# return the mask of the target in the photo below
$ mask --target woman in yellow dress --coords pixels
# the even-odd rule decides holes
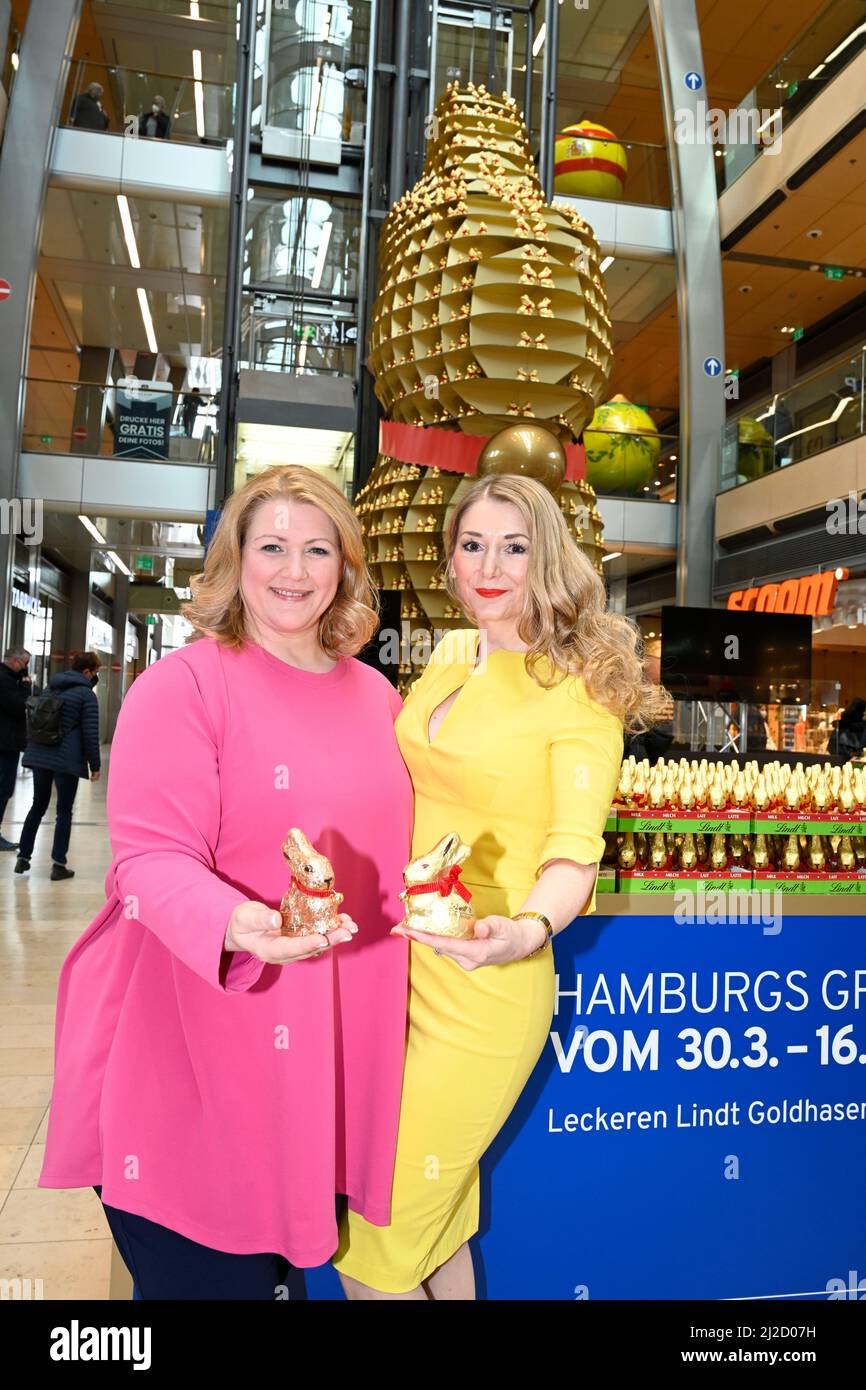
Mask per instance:
[[[453,830],[473,849],[460,878],[472,895],[475,939],[463,940],[416,933],[411,934],[409,1025],[390,1226],[376,1227],[354,1212],[343,1213],[336,1264],[348,1298],[473,1299],[474,1275],[468,1242],[479,1226],[479,1161],[510,1114],[542,1050],[552,1020],[554,975],[550,938],[580,915],[594,910],[597,869],[604,843],[602,834],[620,772],[624,727],[638,727],[658,716],[665,696],[644,681],[637,630],[627,620],[607,612],[604,585],[575,543],[551,494],[532,478],[508,476],[480,479],[453,513],[447,533],[446,581],[449,592],[478,627],[447,633],[406,700],[395,727],[415,793],[414,858]]]

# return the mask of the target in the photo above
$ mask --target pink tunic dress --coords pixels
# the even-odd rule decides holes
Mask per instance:
[[[336,1249],[335,1192],[373,1224],[388,1224],[406,1031],[407,942],[387,934],[403,914],[398,894],[411,840],[412,790],[392,729],[401,700],[379,671],[347,658],[326,674],[303,672],[250,643],[239,653],[203,638],[163,658],[135,681],[123,704],[112,747],[108,792],[108,817],[113,859],[106,881],[107,903],[64,961],[59,983],[55,1049],[56,1068],[41,1186],[67,1188],[101,1184],[104,1202],[160,1223],[204,1245],[232,1253],[276,1252],[299,1267],[324,1263]],[[332,861],[344,908],[360,926],[355,940],[315,959],[279,967],[222,948],[229,915],[247,897],[277,908],[290,876],[280,848],[291,826],[299,826]]]

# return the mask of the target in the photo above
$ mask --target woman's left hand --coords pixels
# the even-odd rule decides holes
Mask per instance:
[[[393,928],[391,934],[401,935],[430,947],[440,955],[452,957],[464,970],[471,971],[485,965],[509,963],[523,959],[543,944],[547,934],[543,924],[533,919],[516,921],[500,915],[491,915],[474,921],[474,937],[469,939],[446,937],[431,933],[407,931],[399,927]]]

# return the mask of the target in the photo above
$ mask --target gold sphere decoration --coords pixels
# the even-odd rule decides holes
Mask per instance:
[[[477,468],[478,477],[503,474],[531,476],[552,492],[556,492],[563,482],[566,466],[566,455],[562,442],[549,429],[538,423],[525,422],[508,426],[494,434],[484,446],[479,456]]]

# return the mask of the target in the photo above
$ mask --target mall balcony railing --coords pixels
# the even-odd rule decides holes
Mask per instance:
[[[864,400],[864,375],[866,371],[866,352],[866,348],[817,371],[784,392],[766,398],[726,422],[722,437],[720,489],[724,491],[814,456],[866,433],[866,404]]]
[[[101,105],[107,121],[103,133],[148,138],[165,138],[181,143],[224,145],[233,134],[235,89],[232,83],[217,83],[200,79],[193,74],[180,74],[97,63],[84,59],[74,59],[71,64],[61,115],[61,125],[101,132],[99,118],[90,105],[84,111],[78,100],[94,82],[102,87]],[[166,137],[139,135],[139,121],[150,113],[156,95],[163,97],[170,126]]]
[[[206,467],[214,465],[218,414],[218,395],[202,391],[195,395],[190,388],[178,392],[167,383],[139,380],[133,385],[140,400],[124,401],[122,393],[134,383],[130,381],[108,385],[27,377],[21,452],[125,458],[141,461],[166,462]],[[153,431],[141,426],[150,416],[156,423]]]
[[[163,15],[188,19],[190,18],[222,24],[234,31],[237,9],[236,0],[193,0],[192,5],[189,0],[123,0],[123,7],[127,10],[133,9],[156,15]],[[94,7],[100,9],[107,9],[116,4],[116,0],[92,0]]]
[[[780,113],[761,135],[752,143],[729,144],[718,161],[717,176],[721,190],[731,185],[754,161],[768,144],[794,120],[843,70],[866,46],[866,11],[861,0],[831,0],[785,54],[766,72],[753,89],[742,98],[736,109],[742,112]]]

